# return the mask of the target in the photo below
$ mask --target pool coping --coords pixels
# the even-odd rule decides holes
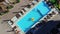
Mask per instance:
[[[54,11],[55,13],[56,11],[56,15],[55,15],[52,17],[50,17],[52,18],[47,21],[51,20],[54,16],[56,16],[58,14],[57,10],[55,8],[51,9],[51,11],[47,14],[49,14]],[[45,16],[41,18],[38,22],[31,27],[31,28],[35,27],[36,24],[40,23],[41,20],[45,20],[43,19],[48,15],[45,15]]]
[[[38,4],[42,1],[40,0],[34,7],[30,8],[29,12],[27,10],[26,14],[19,18],[18,21],[20,18],[20,20],[26,15],[30,12],[30,10],[31,10]],[[14,22],[14,26],[15,24],[18,28],[16,29],[19,30],[21,29],[16,25],[16,22]],[[25,34],[25,32],[21,30],[21,31]],[[51,12],[51,11],[50,10],[50,12]],[[44,15],[44,17],[45,17],[45,16]],[[41,20],[41,19],[40,18],[40,20]],[[20,33],[21,33],[21,32],[20,31]]]
[[[12,25],[8,23],[13,29],[13,26],[17,26],[16,30],[20,30],[20,34],[24,33],[22,34],[25,34],[25,32],[21,30],[20,29],[16,24],[16,23],[15,21],[13,25]],[[28,10],[31,11],[36,5],[37,7],[37,4],[38,4],[43,0],[41,0],[36,4],[31,8]],[[18,19],[19,20],[20,19],[21,20],[24,16],[28,14],[30,12],[27,11],[25,15],[21,15],[23,16]],[[22,33],[21,33],[21,32],[22,32]]]
[[[26,14],[19,18],[18,21],[19,21],[31,11],[34,7],[35,9],[35,6],[36,6],[41,2],[43,1],[41,0],[36,4],[36,5],[32,7],[31,9],[30,7],[30,10],[26,12]],[[17,27],[18,27],[18,26],[17,25]],[[19,20],[19,19],[20,19],[20,20]]]
[[[21,20],[22,20],[23,17],[24,17],[31,12],[31,10],[32,10],[37,6],[33,6],[35,7],[31,9],[27,14],[21,18],[18,22]],[[38,21],[37,21],[31,25],[30,27],[31,29],[31,26],[32,26],[41,19],[39,17]],[[22,31],[26,32],[29,30],[28,28],[27,31],[25,30]],[[39,2],[38,4],[42,2],[44,1]],[[47,13],[50,11],[50,7],[49,10]],[[17,26],[21,27],[18,25],[17,25]],[[46,14],[43,16],[44,17]],[[20,29],[22,30],[22,28]],[[41,16],[41,18],[42,18],[42,17]]]
[[[31,10],[35,8],[35,6],[36,6],[44,0],[40,0],[36,5],[31,8],[30,9],[30,10],[26,12],[26,14],[21,17],[20,20],[17,21],[19,21],[25,16],[29,13],[30,13]],[[17,26],[18,26],[18,25],[17,24]]]

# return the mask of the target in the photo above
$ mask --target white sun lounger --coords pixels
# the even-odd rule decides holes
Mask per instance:
[[[51,8],[51,6],[48,7]]]
[[[54,11],[56,14],[58,14],[58,11],[54,8],[50,10]]]
[[[32,6],[30,7],[33,7],[32,3],[30,3],[28,4]]]
[[[43,2],[48,3],[46,1]]]
[[[11,21],[8,21],[8,23],[11,27],[12,22],[11,24]]]
[[[32,3],[36,4],[38,2],[36,1],[32,1]]]
[[[16,22],[17,18],[15,15],[11,20],[14,22]]]
[[[30,9],[26,7],[24,9],[27,11]]]
[[[16,25],[15,24],[11,25],[12,24],[11,21],[8,21],[8,23],[12,28]]]
[[[21,10],[23,14],[25,13],[24,10]]]
[[[23,15],[21,13],[17,13],[21,16]]]

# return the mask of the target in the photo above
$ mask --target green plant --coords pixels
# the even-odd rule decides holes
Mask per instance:
[[[58,0],[50,0],[51,3],[59,10],[60,10],[60,5]]]
[[[59,3],[58,8],[60,11],[60,5]]]
[[[17,3],[21,2],[19,1],[21,0],[17,0],[16,4]]]
[[[8,9],[7,11],[0,13],[1,16],[9,12]]]
[[[51,3],[55,4],[56,2],[56,0],[50,0]]]
[[[58,8],[58,4],[56,3],[53,5]]]
[[[11,6],[6,7],[9,9],[13,8],[13,6],[9,5]]]

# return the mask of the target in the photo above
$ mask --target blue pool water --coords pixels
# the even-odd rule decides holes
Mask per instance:
[[[51,9],[47,7],[49,6],[43,2],[41,2],[31,10],[30,11],[30,12],[23,17],[23,18],[18,20],[17,22],[17,26],[25,32],[27,32],[31,27],[33,25],[40,19],[47,14],[50,10]]]

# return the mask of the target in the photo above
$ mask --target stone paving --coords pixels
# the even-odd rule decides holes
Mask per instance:
[[[28,4],[29,3],[28,0],[21,0],[21,2],[15,5],[14,8],[11,9],[10,12],[2,16],[0,16],[0,34],[14,34],[14,32],[6,32],[6,31],[11,29],[8,24],[7,22],[2,22],[2,20],[9,19],[10,19],[14,16],[16,15],[11,12],[16,12],[20,10],[21,10],[22,7],[21,6],[25,4]],[[53,20],[60,20],[60,15],[58,15],[54,17]]]
[[[60,20],[60,14],[59,14],[52,19],[53,20]]]
[[[14,32],[6,32],[6,31],[11,29],[7,23],[8,22],[4,22],[4,23],[0,23],[0,34],[14,34]],[[56,15],[58,16],[56,16],[51,20],[60,20],[60,15]],[[1,19],[0,21],[1,22]]]
[[[15,8],[10,9],[9,13],[6,14],[2,16],[0,16],[0,34],[14,34],[14,32],[6,32],[6,31],[11,29],[8,24],[7,22],[3,22],[3,20],[7,20],[12,18],[12,17],[16,15],[12,13],[14,12],[18,12],[17,11],[21,10],[22,7],[21,6],[29,3],[29,0],[21,0],[21,2],[16,4],[14,7]]]

